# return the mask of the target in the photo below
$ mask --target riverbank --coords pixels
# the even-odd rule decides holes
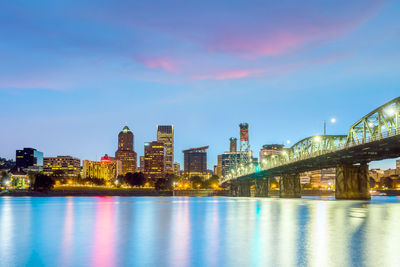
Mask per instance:
[[[59,186],[48,192],[37,192],[26,189],[13,189],[0,191],[0,197],[3,196],[26,197],[25,196],[41,197],[56,196],[54,197],[69,196],[143,196],[195,196],[199,197],[206,196],[229,196],[229,190],[194,189],[186,190],[164,190],[158,191],[152,188],[116,188],[97,186],[90,187],[84,186]],[[331,190],[302,190],[302,196],[335,196],[335,191]],[[379,190],[378,193],[382,193],[388,196],[400,196],[400,190]],[[278,197],[280,192],[279,190],[270,190],[270,197]],[[254,191],[253,189],[250,196],[254,196]]]
[[[96,187],[74,186],[59,186],[48,192],[38,192],[27,189],[16,189],[0,191],[0,196],[7,196],[22,197],[26,196],[41,197],[46,197],[53,196],[57,197],[64,196],[175,196],[227,196],[227,191],[223,190],[161,190],[159,191],[152,188],[118,188],[102,187],[100,186]]]

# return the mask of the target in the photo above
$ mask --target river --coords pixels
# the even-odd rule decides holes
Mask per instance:
[[[370,201],[336,201],[332,198],[281,199],[275,198],[182,197],[0,197],[0,266],[147,266],[285,266],[400,266],[400,197],[375,197]]]

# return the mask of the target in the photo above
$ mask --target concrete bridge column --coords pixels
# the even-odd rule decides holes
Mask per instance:
[[[239,195],[239,186],[238,182],[234,181],[232,181],[229,186],[230,192],[230,196],[233,197],[238,197]]]
[[[250,197],[251,195],[251,182],[247,181],[240,181],[239,184],[239,197]]]
[[[269,195],[270,184],[268,178],[263,178],[261,179],[255,179],[255,189],[254,196],[257,197],[268,197]]]
[[[362,164],[358,166],[354,165],[341,165],[336,168],[336,188],[335,195],[336,199],[348,199],[363,200],[367,200],[371,199],[369,182],[368,165],[366,164]]]
[[[300,174],[296,173],[298,174],[285,174],[281,176],[280,181],[280,197],[283,198],[301,198]]]

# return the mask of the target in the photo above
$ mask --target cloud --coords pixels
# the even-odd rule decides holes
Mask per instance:
[[[169,72],[174,72],[178,71],[178,69],[177,65],[173,60],[166,58],[151,58],[147,59],[141,59],[137,61],[149,68],[159,68]]]
[[[198,79],[202,79],[200,80],[206,79],[225,80],[234,79],[238,79],[253,76],[265,72],[265,70],[263,69],[252,70],[250,69],[244,69],[240,70],[231,70],[220,72],[216,72],[212,74],[199,75],[195,75],[191,78]]]

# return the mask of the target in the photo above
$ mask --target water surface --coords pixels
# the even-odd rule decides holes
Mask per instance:
[[[226,266],[396,266],[400,266],[400,197],[376,197],[369,201],[336,201],[326,198],[300,199],[247,198],[202,197],[0,197],[0,266]]]

